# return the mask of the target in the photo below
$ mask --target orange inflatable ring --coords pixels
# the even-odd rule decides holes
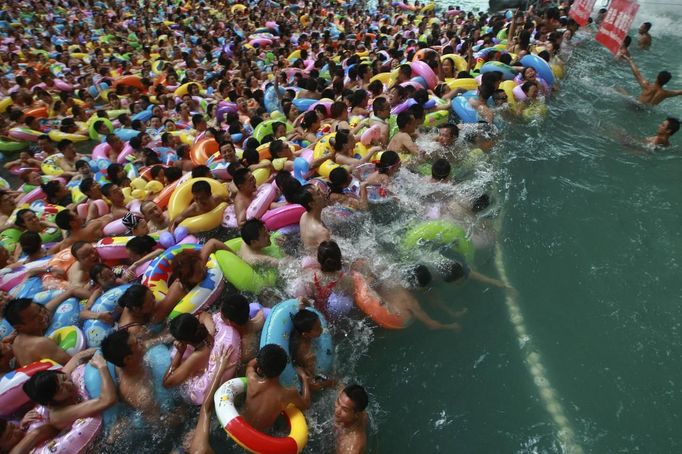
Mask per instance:
[[[209,157],[219,150],[219,145],[215,139],[211,138],[207,138],[205,139],[201,139],[195,143],[192,147],[190,151],[190,158],[192,162],[196,165],[205,165]]]

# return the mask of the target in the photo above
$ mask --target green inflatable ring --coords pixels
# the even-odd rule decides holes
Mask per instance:
[[[100,117],[96,117],[92,119],[92,120],[88,129],[90,139],[94,141],[100,141],[101,139],[100,134],[96,131],[95,126],[98,123],[104,123],[110,131],[109,134],[113,133],[114,129],[113,125],[109,119]]]
[[[402,247],[406,252],[413,250],[418,246],[425,242],[441,245],[449,245],[453,247],[455,251],[464,257],[467,262],[472,262],[474,257],[474,247],[471,241],[467,238],[465,230],[461,227],[449,221],[443,220],[430,220],[418,224],[409,230],[405,235],[402,241]]]
[[[273,135],[272,125],[275,123],[284,123],[286,126],[286,131],[289,132],[293,131],[293,126],[288,121],[272,120],[268,120],[258,124],[254,130],[252,136],[261,143],[263,138],[269,135]]]
[[[0,138],[0,151],[11,152],[19,151],[24,149],[28,147],[28,142],[20,141],[15,141],[3,139]]]
[[[223,272],[225,279],[242,292],[248,292],[256,294],[260,293],[265,287],[270,287],[276,284],[278,276],[277,270],[271,269],[258,273],[248,264],[238,256],[227,251],[217,251],[215,255],[219,266]],[[274,243],[263,250],[265,254],[273,257],[280,258],[282,257],[281,251],[277,245]],[[224,243],[235,252],[239,251],[243,243],[242,238],[234,238]],[[272,234],[271,239],[277,236]]]

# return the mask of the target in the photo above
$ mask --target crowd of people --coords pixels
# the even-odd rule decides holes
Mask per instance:
[[[541,119],[563,76],[579,26],[568,15],[568,6],[485,14],[423,4],[346,1],[224,3],[211,0],[147,3],[128,0],[24,0],[7,3],[0,14],[0,145],[10,176],[0,191],[0,279],[2,314],[0,353],[0,451],[16,453],[59,448],[65,453],[127,437],[131,428],[182,425],[181,413],[199,417],[195,427],[178,442],[177,452],[212,453],[209,438],[215,411],[223,427],[239,444],[259,453],[256,443],[282,443],[280,452],[298,452],[308,436],[297,438],[292,407],[305,412],[317,394],[336,392],[333,417],[336,453],[358,453],[366,450],[369,396],[363,385],[343,382],[344,364],[332,361],[334,325],[361,312],[382,328],[403,329],[414,319],[431,329],[459,331],[466,309],[435,301],[434,305],[449,321],[436,321],[415,295],[437,278],[452,284],[469,279],[510,292],[512,287],[474,270],[473,249],[485,246],[481,216],[494,201],[484,192],[467,198],[453,194],[454,174],[466,159],[485,159],[502,129]],[[435,188],[418,224],[406,226],[402,240],[388,246],[384,262],[339,246],[345,224],[378,207],[401,211],[391,189],[400,172],[416,175],[420,185]],[[644,79],[625,46],[618,55],[628,61],[642,89],[640,102],[653,105],[682,92],[664,90],[671,73],[661,72],[653,83]],[[678,119],[666,118],[650,142],[664,147],[679,128]],[[290,416],[291,434],[263,439],[251,434],[272,433],[281,414]],[[651,23],[640,27],[639,47],[649,48]],[[236,414],[225,416],[238,392],[246,395]],[[464,150],[464,160],[453,159],[452,147]],[[294,269],[295,278],[286,280],[282,268]]]

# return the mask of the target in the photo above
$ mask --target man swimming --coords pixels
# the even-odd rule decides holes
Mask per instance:
[[[647,143],[656,146],[666,147],[670,146],[669,138],[673,135],[678,131],[680,127],[680,123],[679,119],[671,117],[667,117],[658,127],[656,135],[646,139]]]
[[[655,106],[659,104],[664,100],[668,98],[682,95],[682,90],[666,90],[662,87],[671,80],[672,76],[669,71],[662,71],[658,74],[654,83],[651,83],[643,77],[638,67],[637,67],[630,56],[623,56],[624,59],[629,62],[632,72],[642,89],[642,91],[638,99],[642,104]]]

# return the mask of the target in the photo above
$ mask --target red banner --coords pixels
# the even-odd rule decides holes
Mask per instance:
[[[596,2],[596,0],[576,0],[571,7],[569,13],[569,17],[573,18],[580,26],[585,26],[587,23]]]
[[[622,43],[629,31],[639,8],[639,4],[634,0],[613,0],[603,21],[596,36],[597,41],[609,49],[611,53],[616,54]]]

